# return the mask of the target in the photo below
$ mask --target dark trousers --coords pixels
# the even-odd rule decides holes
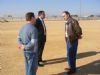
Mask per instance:
[[[38,43],[38,61],[42,61],[43,52],[45,45],[46,39],[45,35],[43,38],[39,38]]]
[[[70,69],[74,71],[75,69],[76,71],[76,60],[77,50],[78,44],[78,40],[73,41],[75,42],[71,42],[68,40],[66,40],[67,44],[67,52],[68,62]]]

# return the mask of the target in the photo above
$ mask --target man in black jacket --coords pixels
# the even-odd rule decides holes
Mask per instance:
[[[43,52],[46,40],[46,27],[44,22],[45,16],[45,12],[43,11],[39,11],[38,14],[38,18],[36,20],[36,25],[35,25],[38,30],[38,65],[40,66],[44,66],[44,63],[43,65],[44,61],[42,59]]]

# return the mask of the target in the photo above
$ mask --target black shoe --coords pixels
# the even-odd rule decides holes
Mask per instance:
[[[67,73],[68,75],[76,73],[76,70],[72,71],[74,70],[69,70]]]
[[[38,62],[38,66],[40,67],[44,67],[44,63],[42,62]]]

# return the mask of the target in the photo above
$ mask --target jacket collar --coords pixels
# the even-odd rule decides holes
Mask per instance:
[[[73,18],[70,17],[66,22],[67,26],[68,24],[73,22]]]

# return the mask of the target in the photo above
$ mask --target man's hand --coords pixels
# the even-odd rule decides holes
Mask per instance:
[[[19,45],[19,49],[22,50],[24,50],[25,46],[23,45]]]

